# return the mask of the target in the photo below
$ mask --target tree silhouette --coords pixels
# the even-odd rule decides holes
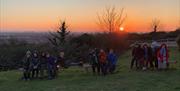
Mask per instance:
[[[124,22],[127,16],[126,14],[124,17],[123,13],[124,15],[124,8],[121,9],[120,12],[115,9],[117,8],[113,7],[107,7],[103,12],[99,14],[99,13],[97,14],[98,22],[97,22],[101,29],[106,30],[104,31],[109,31],[110,33],[113,32],[118,31],[121,26]]]
[[[153,19],[152,22],[151,26],[153,27],[153,33],[156,33],[160,27],[160,20],[158,19]]]
[[[68,29],[67,28],[65,20],[64,22],[63,20],[60,24],[58,29],[55,33],[51,32],[50,33],[51,38],[50,36],[48,39],[52,45],[54,45],[56,47],[63,47],[66,42],[67,35],[71,32],[66,30]]]

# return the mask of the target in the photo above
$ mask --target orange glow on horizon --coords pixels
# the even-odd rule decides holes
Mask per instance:
[[[172,31],[176,29],[176,28],[180,26],[179,18],[180,10],[178,4],[179,6],[180,1],[178,0],[150,0],[146,1],[142,0],[141,1],[137,0],[132,0],[134,1],[128,0],[79,0],[79,2],[72,0],[36,0],[28,0],[30,1],[20,0],[17,1],[13,0],[0,0],[0,31],[53,31],[57,29],[59,23],[59,19],[66,20],[69,31],[76,32],[97,32],[101,31],[97,24],[96,25],[97,19],[97,12],[101,12],[105,7],[107,5],[112,5],[116,6],[117,9],[121,9],[123,6],[125,9],[125,13],[127,13],[127,19],[122,26],[123,26],[125,32],[147,32],[152,31],[151,27],[151,22],[154,18],[158,18],[159,19],[162,26],[161,26],[160,30],[167,31]]]

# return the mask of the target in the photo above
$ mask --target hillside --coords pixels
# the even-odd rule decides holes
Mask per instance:
[[[130,70],[129,67],[130,59],[131,61],[130,51],[119,57],[118,69],[117,67],[118,72],[115,74],[104,76],[106,77],[100,76],[94,76],[90,73],[86,73],[81,69],[77,67],[75,67],[67,69],[60,73],[58,78],[54,80],[36,80],[28,81],[28,82],[17,80],[21,77],[21,73],[18,71],[13,71],[1,72],[0,75],[0,91],[146,91],[180,91],[180,62],[179,63],[175,65],[171,65],[171,70],[163,71],[142,71]],[[170,60],[175,60],[180,61],[180,54],[178,52],[176,48],[171,48],[170,51]]]

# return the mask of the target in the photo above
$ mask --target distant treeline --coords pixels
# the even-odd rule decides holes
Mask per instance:
[[[176,39],[180,34],[180,28],[176,29],[175,31],[167,32],[162,32],[164,31],[160,32],[153,32],[140,34],[136,33],[129,33],[128,35],[128,39],[131,40],[155,40],[164,39],[171,38]]]

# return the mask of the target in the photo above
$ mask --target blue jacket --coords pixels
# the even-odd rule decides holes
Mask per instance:
[[[47,63],[48,69],[53,69],[55,66],[55,60],[57,60],[53,57],[51,56],[47,58]]]
[[[117,61],[117,56],[113,53],[109,53],[108,56],[108,60],[112,65],[116,65]]]

